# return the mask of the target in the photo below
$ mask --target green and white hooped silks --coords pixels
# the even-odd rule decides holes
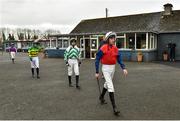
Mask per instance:
[[[68,67],[68,76],[72,76],[74,70],[75,75],[78,76],[79,74],[79,68],[78,59],[80,59],[80,50],[77,46],[71,47],[73,46],[69,46],[66,50],[64,54],[64,59],[67,63],[68,61],[69,66]]]

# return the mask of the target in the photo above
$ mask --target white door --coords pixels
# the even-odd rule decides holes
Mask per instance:
[[[96,58],[96,54],[98,50],[98,38],[90,38],[90,57],[91,59],[95,59]]]
[[[80,46],[81,58],[84,59],[85,57],[85,39],[81,38],[80,39]]]

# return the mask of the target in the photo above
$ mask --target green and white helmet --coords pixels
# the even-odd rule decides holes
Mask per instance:
[[[76,44],[76,39],[72,38],[74,39],[70,39],[70,45],[71,43],[71,46],[74,41]]]

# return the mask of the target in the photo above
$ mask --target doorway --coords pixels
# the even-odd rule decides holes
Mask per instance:
[[[85,39],[85,58],[90,58],[90,39]]]

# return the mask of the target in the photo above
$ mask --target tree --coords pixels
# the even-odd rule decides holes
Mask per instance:
[[[2,34],[2,40],[5,41],[6,41],[6,37],[3,31]]]
[[[20,35],[17,31],[18,40],[20,40]]]
[[[19,40],[24,40],[24,33],[20,33],[19,38]]]
[[[28,31],[28,40],[30,40],[31,39],[30,34]]]
[[[27,40],[27,36],[25,31],[25,40]]]
[[[38,39],[38,35],[34,35],[33,39]]]
[[[12,37],[10,33],[8,36],[8,40],[11,40]]]
[[[11,40],[15,40],[14,34],[11,35]]]

